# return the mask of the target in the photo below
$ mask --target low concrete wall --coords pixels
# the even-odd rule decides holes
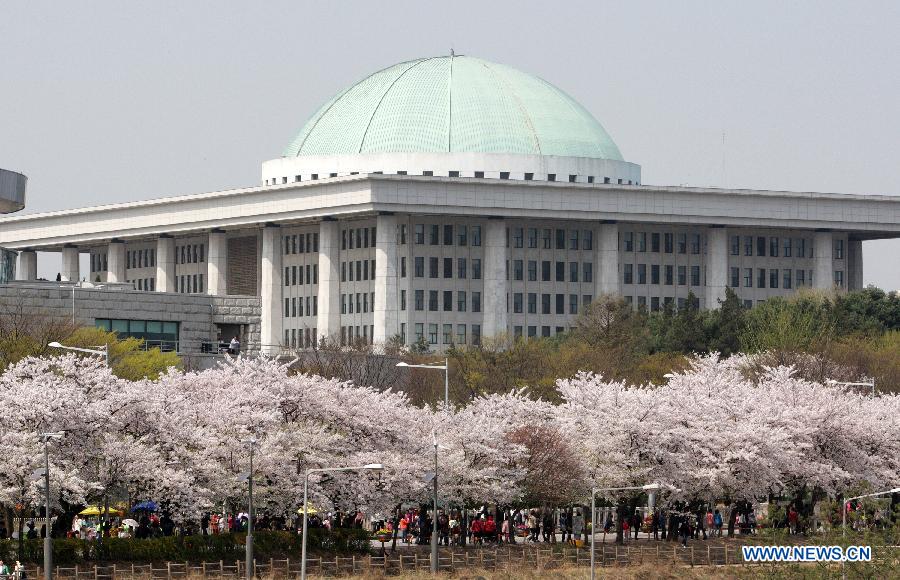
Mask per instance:
[[[248,354],[258,351],[259,337],[260,299],[252,296],[215,296],[137,291],[128,289],[88,288],[75,286],[73,299],[73,286],[54,282],[5,283],[0,286],[0,316],[16,312],[66,319],[78,325],[93,326],[97,318],[106,319],[149,320],[180,323],[179,338],[180,350],[186,354],[200,352],[202,343],[216,341],[216,324],[229,324],[244,325],[245,332],[242,342],[242,351]]]

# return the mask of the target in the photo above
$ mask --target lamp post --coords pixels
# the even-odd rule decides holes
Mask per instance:
[[[875,397],[876,391],[875,383],[874,379],[868,382],[850,382],[838,381],[831,379],[824,381],[831,386],[856,387],[866,387],[871,389],[871,396]]]
[[[306,580],[307,531],[308,525],[308,492],[309,476],[315,473],[336,472],[361,471],[367,470],[378,471],[383,470],[383,465],[379,463],[355,467],[344,467],[322,468],[307,469],[305,473],[303,507],[302,536],[301,559],[301,580]]]
[[[591,580],[595,580],[595,545],[596,523],[595,519],[596,511],[596,495],[601,492],[622,491],[655,491],[660,489],[661,485],[658,483],[652,483],[641,486],[635,486],[611,488],[593,488],[591,496],[591,530],[590,547],[591,551],[590,564],[590,576]]]
[[[890,495],[896,493],[900,493],[900,486],[889,490],[862,495],[844,499],[842,503],[842,538],[846,538],[846,524],[847,504],[851,501],[871,497],[875,497],[885,495]],[[845,565],[843,558],[841,562],[842,574],[842,578],[846,580]]]
[[[402,361],[397,363],[395,367],[412,368],[444,370],[445,380],[444,384],[445,388],[444,398],[445,402],[445,406],[449,406],[449,359],[445,358],[445,365],[412,365]]]
[[[43,442],[45,464],[44,468],[45,500],[45,523],[44,546],[44,576],[45,580],[52,580],[52,547],[51,530],[50,507],[50,487],[49,464],[49,456],[48,443],[50,439],[62,439],[64,432],[45,432],[40,435]]]
[[[107,344],[95,349],[67,346],[57,342],[51,342],[47,345],[53,348],[81,352],[103,356],[107,367],[109,367],[109,345]]]
[[[247,580],[251,580],[255,575],[253,536],[253,458],[254,448],[257,442],[256,438],[251,437],[240,441],[244,444],[249,446],[249,471],[247,479],[248,483],[248,513],[247,532],[245,546],[246,554],[245,552],[246,561],[245,563]]]

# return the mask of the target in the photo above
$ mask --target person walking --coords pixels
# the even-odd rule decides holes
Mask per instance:
[[[682,547],[686,548],[691,531],[689,522],[689,518],[685,515],[680,517],[680,524],[678,529],[679,533],[679,537],[681,541]]]
[[[16,560],[13,572],[15,576],[16,580],[26,580],[26,573],[24,565],[18,560]]]
[[[527,526],[529,530],[530,534],[530,541],[535,543],[539,541],[538,535],[539,533],[539,526],[538,519],[533,509],[529,513],[527,520]]]
[[[713,516],[713,520],[715,529],[715,533],[717,537],[721,537],[722,533],[723,521],[721,513],[718,509],[715,509]]]
[[[642,526],[642,518],[640,510],[636,510],[632,517],[632,526],[634,534],[634,539],[637,540],[639,532]]]
[[[505,517],[502,522],[501,529],[500,543],[501,545],[505,542],[511,542],[512,538],[510,532],[510,521],[508,517]]]

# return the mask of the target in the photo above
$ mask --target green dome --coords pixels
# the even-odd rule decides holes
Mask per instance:
[[[467,56],[443,56],[403,62],[374,73],[335,96],[315,113],[283,153],[284,157],[380,153],[484,153],[526,154],[623,160],[618,148],[598,121],[575,100],[548,82],[510,67]]]

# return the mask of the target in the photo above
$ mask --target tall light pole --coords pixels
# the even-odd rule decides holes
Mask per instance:
[[[661,485],[657,483],[652,483],[641,486],[635,486],[611,488],[593,488],[591,496],[591,529],[590,548],[591,552],[590,563],[590,576],[591,580],[595,580],[595,537],[597,528],[595,519],[596,511],[596,495],[601,492],[624,491],[655,491],[660,489]]]
[[[247,480],[248,482],[248,516],[246,542],[245,541],[246,559],[246,578],[250,580],[255,576],[255,568],[253,548],[253,478],[254,474],[253,465],[253,460],[254,448],[257,442],[256,438],[253,437],[242,440],[242,443],[249,446],[249,471]]]
[[[43,442],[45,464],[44,468],[45,500],[45,523],[44,546],[44,576],[45,580],[52,580],[52,575],[53,558],[52,551],[51,526],[50,511],[50,487],[49,464],[49,456],[48,443],[50,439],[61,439],[65,433],[63,431],[42,433],[40,436]]]
[[[101,350],[99,346],[97,349],[92,349],[62,345],[60,342],[52,342],[47,345],[53,348],[81,352],[103,356],[107,367],[109,367],[109,344],[104,345]]]
[[[402,361],[397,363],[395,367],[412,368],[444,370],[445,379],[444,383],[445,391],[444,395],[445,406],[449,407],[449,359],[445,358],[445,365],[412,365]]]
[[[846,524],[847,504],[851,501],[864,498],[881,496],[886,495],[890,495],[896,493],[900,493],[900,486],[889,490],[862,495],[844,499],[842,502],[842,538],[846,538]],[[846,580],[845,565],[844,559],[841,562],[842,574],[842,578]]]
[[[866,387],[871,389],[871,396],[876,396],[876,390],[874,378],[870,381],[866,382],[848,382],[838,381],[831,379],[824,381],[831,386],[854,387]]]
[[[305,473],[303,508],[302,537],[301,558],[301,580],[306,580],[307,531],[308,527],[308,513],[309,509],[308,502],[308,492],[309,476],[315,473],[336,472],[361,471],[367,470],[378,471],[383,470],[383,465],[379,463],[355,467],[344,467],[322,468],[307,469]]]

